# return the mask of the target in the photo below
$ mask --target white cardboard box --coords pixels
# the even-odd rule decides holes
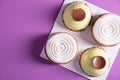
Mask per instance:
[[[91,77],[85,74],[81,69],[79,65],[79,60],[80,56],[79,56],[75,59],[69,63],[60,65],[61,66],[74,72],[91,80],[106,80],[107,76],[114,61],[117,55],[118,51],[120,47],[120,45],[118,45],[111,47],[106,47],[98,46],[93,39],[91,35],[91,27],[92,21],[94,21],[95,16],[96,16],[106,13],[110,13],[110,12],[105,10],[90,3],[86,1],[81,0],[77,0],[80,1],[86,3],[87,3],[87,4],[89,7],[92,13],[93,18],[92,19],[90,26],[88,26],[86,30],[78,32],[71,31],[65,27],[62,19],[62,13],[66,6],[70,3],[76,1],[76,0],[65,0],[58,15],[56,20],[55,21],[54,25],[50,34],[50,35],[57,32],[67,32],[71,34],[77,39],[78,43],[78,55],[79,55],[85,50],[88,48],[95,47],[100,47],[104,48],[110,58],[110,66],[107,72],[105,72],[102,76],[96,77]],[[46,56],[44,50],[45,52],[44,47],[40,55],[40,56],[48,60],[48,58]]]

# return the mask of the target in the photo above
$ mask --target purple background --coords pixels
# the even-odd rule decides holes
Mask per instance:
[[[64,0],[0,0],[0,80],[49,80],[47,79],[54,80],[87,80],[77,74],[70,71],[59,66],[51,64],[47,61],[39,57],[39,55],[50,31],[63,1]],[[86,0],[88,1],[114,13],[120,14],[120,1],[118,0]],[[120,71],[119,72],[120,66],[120,55],[119,53],[112,68],[107,79],[108,80],[120,80],[120,75],[119,77]]]

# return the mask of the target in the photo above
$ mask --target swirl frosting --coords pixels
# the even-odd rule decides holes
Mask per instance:
[[[107,14],[105,15],[104,15],[98,19],[95,23],[93,27],[93,35],[96,41],[104,45],[108,46],[118,44],[120,41],[120,17],[114,14]]]
[[[47,40],[46,49],[46,53],[49,59],[56,63],[66,63],[72,60],[75,56],[77,52],[77,45],[76,41],[72,36],[67,33],[58,33],[49,38],[48,42]]]

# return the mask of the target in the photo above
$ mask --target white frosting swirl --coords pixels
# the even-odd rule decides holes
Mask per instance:
[[[77,52],[77,45],[76,41],[72,36],[67,33],[59,33],[57,34],[56,34],[51,37],[50,38],[47,42],[46,47],[46,53],[49,59],[56,63],[66,63],[73,59],[75,56]]]
[[[120,17],[114,14],[108,14],[104,15],[98,19],[95,23],[93,27],[93,35],[94,37],[97,41],[98,42],[102,44],[107,46],[112,45],[118,44],[120,41]]]

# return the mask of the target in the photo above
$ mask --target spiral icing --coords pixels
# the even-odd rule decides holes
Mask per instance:
[[[47,40],[46,49],[46,53],[49,59],[56,63],[66,63],[72,60],[75,56],[77,52],[77,45],[76,41],[72,36],[67,33],[58,33],[49,38],[48,42]]]
[[[98,42],[104,45],[109,45],[107,46],[112,45],[114,45],[119,43],[120,41],[120,17],[114,14],[106,14],[104,15],[98,19],[95,23],[93,27],[93,35],[94,37],[97,41]]]

